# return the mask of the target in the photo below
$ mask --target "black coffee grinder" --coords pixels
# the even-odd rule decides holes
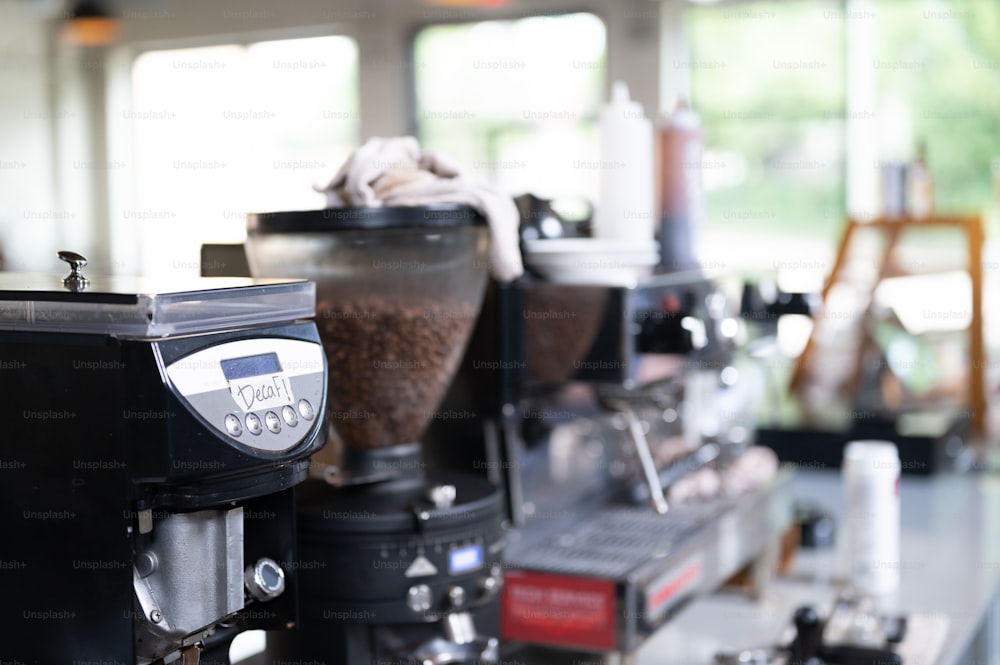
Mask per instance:
[[[297,587],[293,488],[308,475],[309,456],[325,442],[321,419],[325,403],[326,367],[313,317],[316,289],[307,281],[203,279],[168,286],[145,279],[84,277],[85,258],[71,252],[59,253],[73,267],[69,277],[0,273],[0,374],[4,435],[0,442],[0,526],[4,534],[0,574],[8,598],[0,611],[0,653],[7,663],[227,663],[230,640],[244,628],[283,629],[295,626]]]
[[[302,571],[300,630],[268,635],[268,656],[345,663],[487,663],[497,660],[497,639],[479,634],[476,623],[483,610],[495,606],[501,582],[502,517],[504,508],[501,492],[478,474],[435,470],[422,455],[419,440],[431,419],[464,416],[436,411],[455,373],[478,315],[486,282],[488,237],[483,218],[464,206],[306,211],[250,215],[247,246],[251,272],[257,276],[308,277],[318,284],[317,319],[330,366],[328,413],[332,445],[319,459],[318,478],[305,483],[297,501],[298,536],[302,559],[323,563]]]

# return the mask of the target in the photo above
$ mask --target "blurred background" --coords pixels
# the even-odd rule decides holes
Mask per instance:
[[[309,186],[326,182],[353,147],[369,136],[414,133],[426,147],[444,151],[477,176],[519,194],[594,199],[598,180],[595,117],[612,79],[623,79],[653,119],[671,110],[677,97],[686,97],[702,119],[706,148],[702,164],[707,213],[698,256],[707,266],[780,270],[820,283],[846,215],[872,216],[877,209],[880,163],[915,159],[919,145],[934,176],[937,208],[978,214],[995,209],[994,159],[1000,152],[1000,8],[987,0],[800,0],[741,2],[495,0],[476,2],[224,2],[211,4],[165,0],[73,4],[54,0],[2,0],[0,19],[0,161],[0,236],[8,269],[47,269],[56,238],[86,250],[111,272],[199,271],[197,247],[204,241],[241,241],[245,211],[318,207],[323,201]],[[108,13],[116,24],[101,46],[82,46],[66,27],[80,10]]]
[[[933,178],[933,210],[939,214],[981,217],[987,234],[982,259],[985,299],[989,303],[1000,264],[996,243],[1000,228],[1000,7],[989,0],[788,0],[779,1],[523,0],[322,1],[197,3],[192,0],[103,1],[0,0],[0,246],[6,270],[50,271],[55,250],[70,245],[88,256],[96,271],[117,274],[201,274],[201,244],[243,242],[246,212],[322,208],[319,192],[352,150],[369,137],[414,134],[426,149],[444,152],[476,179],[498,185],[513,196],[528,193],[578,209],[601,205],[597,116],[612,81],[623,80],[659,128],[681,99],[699,115],[704,152],[698,159],[705,208],[696,239],[697,262],[704,270],[771,279],[785,291],[816,293],[831,270],[847,218],[870,219],[884,213],[883,181],[892,168],[916,164]],[[950,229],[926,229],[898,250],[889,278],[916,273],[930,278],[887,279],[879,288],[909,333],[967,329],[971,316],[966,238]],[[787,357],[797,357],[813,324],[784,319]],[[864,307],[834,296],[823,316],[835,322],[856,320]],[[870,282],[878,266],[865,258],[852,267]],[[997,337],[988,306],[983,324],[989,344]]]

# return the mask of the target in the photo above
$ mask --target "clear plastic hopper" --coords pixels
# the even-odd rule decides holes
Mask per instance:
[[[376,451],[416,444],[439,405],[457,369],[478,314],[486,284],[488,236],[484,220],[469,207],[433,207],[349,209],[254,214],[248,218],[247,254],[253,276],[308,278],[317,284],[316,320],[329,362],[328,416],[332,431],[344,449],[321,453],[319,462],[350,467],[341,453]]]

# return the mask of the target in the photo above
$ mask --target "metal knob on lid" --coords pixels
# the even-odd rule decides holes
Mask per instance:
[[[90,281],[82,274],[81,269],[88,264],[87,258],[78,253],[67,250],[62,250],[57,253],[59,259],[68,263],[71,269],[70,273],[63,281],[64,286],[75,291],[81,291],[85,289]]]

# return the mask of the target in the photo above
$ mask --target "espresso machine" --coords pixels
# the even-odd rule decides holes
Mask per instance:
[[[300,623],[296,631],[267,635],[268,658],[348,663],[488,663],[497,661],[496,627],[485,627],[497,604],[501,587],[504,503],[501,490],[470,469],[439,469],[423,452],[421,437],[431,420],[450,416],[437,408],[457,369],[479,311],[486,282],[488,236],[483,217],[463,206],[334,209],[254,214],[248,218],[247,257],[254,276],[307,277],[318,287],[317,320],[330,367],[327,417],[332,445],[314,460],[313,478],[304,484],[297,500],[298,539],[302,558],[323,564],[301,572]],[[455,438],[449,445],[461,449],[467,442]]]
[[[295,626],[298,584],[293,489],[307,477],[310,456],[324,444],[326,433],[321,424],[327,386],[325,360],[314,321],[315,285],[302,280],[198,279],[185,282],[85,275],[86,258],[72,252],[59,253],[71,265],[69,276],[0,273],[0,366],[4,394],[0,518],[4,533],[2,576],[8,599],[0,613],[0,653],[8,663],[226,664],[233,636],[246,629],[283,630]]]
[[[772,455],[753,446],[755,368],[739,355],[739,324],[730,313],[730,300],[722,282],[694,271],[647,276],[614,283],[561,282],[535,274],[508,285],[492,283],[469,350],[442,408],[478,414],[476,420],[436,421],[426,441],[434,456],[458,467],[485,456],[482,472],[506,488],[511,529],[505,554],[505,581],[501,602],[501,657],[524,663],[597,662],[635,654],[647,639],[696,596],[713,591],[741,572],[753,583],[764,583],[777,557],[777,542],[791,521],[791,506]],[[458,451],[446,443],[462,437],[471,443]]]

